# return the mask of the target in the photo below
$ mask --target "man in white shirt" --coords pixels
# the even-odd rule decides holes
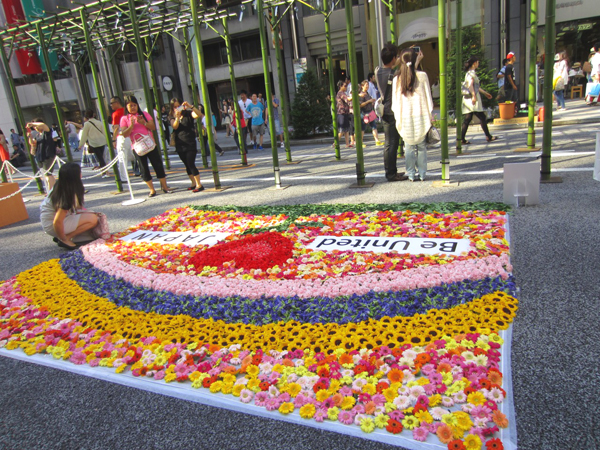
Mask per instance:
[[[240,110],[243,115],[245,122],[246,126],[242,128],[243,138],[244,153],[247,153],[246,140],[248,133],[251,129],[251,121],[252,115],[245,109],[253,102],[247,97],[247,93],[244,89],[240,93],[240,99],[238,102]],[[251,141],[251,146],[253,143]]]

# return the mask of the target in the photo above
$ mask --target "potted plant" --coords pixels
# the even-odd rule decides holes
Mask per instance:
[[[504,103],[499,103],[499,110],[500,118],[504,120],[506,120],[514,118],[515,114],[515,106],[514,102],[510,101],[508,101]]]

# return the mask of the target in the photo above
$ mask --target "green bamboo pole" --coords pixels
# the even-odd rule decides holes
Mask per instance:
[[[327,51],[328,71],[331,105],[331,112],[333,129],[335,153],[337,161],[341,159],[337,120],[336,103],[336,89],[333,70],[333,61],[331,51],[330,19],[329,14],[326,14],[324,23],[325,29],[326,47]],[[328,11],[328,0],[323,0],[323,7],[326,12]]]
[[[107,145],[111,161],[115,158],[111,132],[109,128],[110,121],[106,114],[105,110],[102,106],[103,102],[102,92],[96,64],[96,54],[91,41],[89,28],[87,25],[87,21],[88,17],[85,10],[80,10],[80,17],[84,34],[93,80],[99,105],[99,111],[104,130]],[[113,171],[118,192],[123,192],[123,189],[120,177],[119,164],[117,164],[113,167]]]
[[[438,21],[439,25],[438,36],[440,76],[440,123],[441,145],[442,183],[449,183],[449,168],[448,145],[447,101],[447,86],[446,63],[446,2],[442,0],[438,1]]]
[[[150,37],[146,37],[145,40],[146,50],[148,54],[148,58],[150,77],[154,99],[154,109],[159,113],[161,103],[158,89],[156,81],[155,76],[154,64],[151,57],[152,45]],[[156,130],[161,143],[163,144],[163,154],[165,162],[166,169],[170,169],[170,163],[168,155],[168,146],[166,141],[165,134],[163,128],[160,124],[160,119],[158,119],[159,125],[158,130]],[[154,120],[154,111],[152,111],[153,118]]]
[[[552,138],[552,93],[553,69],[556,33],[555,28],[555,16],[556,0],[546,0],[545,41],[544,87],[544,114],[543,139],[541,161],[541,181],[549,181],[551,177],[551,160]]]
[[[42,31],[41,23],[36,23],[36,29],[41,52],[46,68],[49,84],[57,117],[58,125],[61,132],[62,140],[64,144],[67,158],[71,163],[73,160],[71,150],[69,145],[66,131],[64,125],[64,121],[56,88],[50,60],[48,55],[48,51],[45,40],[45,36]]]
[[[204,57],[201,38],[199,21],[198,20],[198,0],[190,0],[191,11],[196,44],[197,58],[202,94],[202,98],[204,102],[206,129],[209,147],[214,184],[216,190],[221,190],[221,185],[219,175],[216,153],[215,154],[214,136],[212,132],[213,127],[209,93],[206,81]]]
[[[391,41],[392,43],[396,43],[396,23],[397,9],[396,0],[391,0],[388,6],[389,7],[390,21],[390,29]]]
[[[283,59],[280,44],[278,28],[280,25],[278,24],[273,30],[276,50],[275,48],[277,67],[277,71],[279,80],[280,90],[279,101],[280,99],[280,125],[283,130],[285,150],[286,150],[286,159],[288,163],[292,163],[291,149],[289,139],[289,134],[286,110],[287,112],[287,97],[285,94],[285,82],[286,82],[282,68],[282,63]],[[277,146],[276,141],[276,135],[271,138],[276,143],[273,145]]]
[[[225,16],[222,20],[222,23],[224,32],[228,63],[232,93],[232,97],[234,101],[233,107],[235,108],[236,121],[235,125],[240,149],[241,163],[244,167],[248,165],[247,158],[247,154],[245,150],[245,144],[243,135],[243,131],[241,126],[242,112],[240,111],[239,104],[237,100],[237,92],[234,68],[231,46],[231,41],[228,29],[228,20]]]
[[[353,14],[352,5],[352,0],[345,0],[346,29],[347,33],[348,49],[350,72],[352,87],[352,101],[354,113],[355,142],[356,144],[357,162],[356,166],[357,174],[357,186],[365,186],[364,156],[363,153],[362,128],[362,122],[360,112],[359,86],[357,82],[358,74],[357,69],[356,52],[354,34]]]
[[[530,50],[529,73],[528,111],[528,124],[527,145],[529,149],[535,149],[535,117],[536,95],[536,85],[537,81],[536,72],[537,48],[537,36],[538,14],[538,0],[531,0],[530,11]]]
[[[462,26],[462,0],[456,0],[456,32],[455,37],[456,53],[455,58],[456,62],[455,75],[455,82],[456,102],[455,106],[456,128],[456,152],[458,155],[462,154],[461,130],[462,124],[462,104],[463,98],[461,90],[462,78]]]
[[[186,57],[190,79],[193,99],[191,103],[195,104],[200,99],[195,78],[195,73],[192,54],[191,53],[191,43],[187,27],[183,27],[183,33],[185,45]],[[197,126],[201,152],[201,156],[203,168],[209,168],[207,154],[202,136],[202,124],[201,120],[197,120]]]
[[[265,86],[265,95],[268,100],[272,99],[271,90],[270,71],[268,61],[268,37],[266,32],[264,10],[262,0],[258,0],[257,4],[258,8],[257,14],[259,22],[259,30],[261,45],[261,49]],[[269,120],[269,127],[271,138],[271,146],[273,162],[273,168],[276,188],[282,188],[281,183],[280,171],[277,148],[274,123],[272,119],[273,115],[273,107],[271,101],[267,101]]]
[[[146,68],[145,59],[143,51],[143,42],[140,35],[138,23],[139,18],[137,16],[135,5],[135,0],[128,0],[132,30],[134,38],[139,68],[141,76],[144,94],[147,106],[150,110],[149,113],[154,121],[151,102],[152,96],[148,82],[148,72]],[[156,143],[158,141],[158,137],[156,129],[153,134]]]
[[[15,108],[20,127],[25,137],[25,148],[31,164],[33,173],[36,174],[38,169],[34,156],[31,154],[29,141],[26,137],[26,123],[23,116],[20,100],[17,93],[9,61],[5,51],[4,42],[0,35],[0,51],[11,94]],[[36,183],[40,194],[44,194],[44,189],[43,184],[40,178],[36,178]]]

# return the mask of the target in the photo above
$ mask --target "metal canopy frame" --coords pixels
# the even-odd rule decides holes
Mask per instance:
[[[133,28],[132,17],[136,17],[136,23],[141,39],[156,37],[163,32],[172,33],[183,27],[191,27],[193,23],[190,2],[185,0],[174,0],[134,1],[135,9],[131,12],[128,0],[101,0],[16,26],[10,26],[0,30],[0,36],[13,49],[39,49],[40,42],[36,30],[38,23],[46,41],[49,52],[56,51],[70,54],[81,51],[87,51],[86,38],[80,15],[82,11],[86,14],[89,35],[94,50],[99,50],[112,45],[123,45],[126,41],[136,45],[135,33]],[[206,8],[201,5],[198,10],[198,20],[202,22],[220,21],[222,18],[237,15],[226,10],[215,8]],[[253,0],[247,0],[243,3],[248,3]]]

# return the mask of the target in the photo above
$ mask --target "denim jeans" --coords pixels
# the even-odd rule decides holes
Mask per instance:
[[[425,139],[423,141],[415,145],[405,144],[406,174],[410,179],[415,179],[416,169],[418,169],[420,180],[425,180],[427,169],[427,152]]]
[[[565,105],[564,90],[557,90],[553,92],[556,98],[557,104],[559,108],[563,108],[567,107]]]
[[[71,150],[72,151],[76,150],[79,146],[79,140],[78,136],[73,136],[69,135],[68,139],[69,147]]]
[[[386,179],[391,180],[397,175],[397,155],[400,138],[396,126],[395,117],[392,115],[385,115],[382,119],[385,139],[384,152],[384,166]]]

